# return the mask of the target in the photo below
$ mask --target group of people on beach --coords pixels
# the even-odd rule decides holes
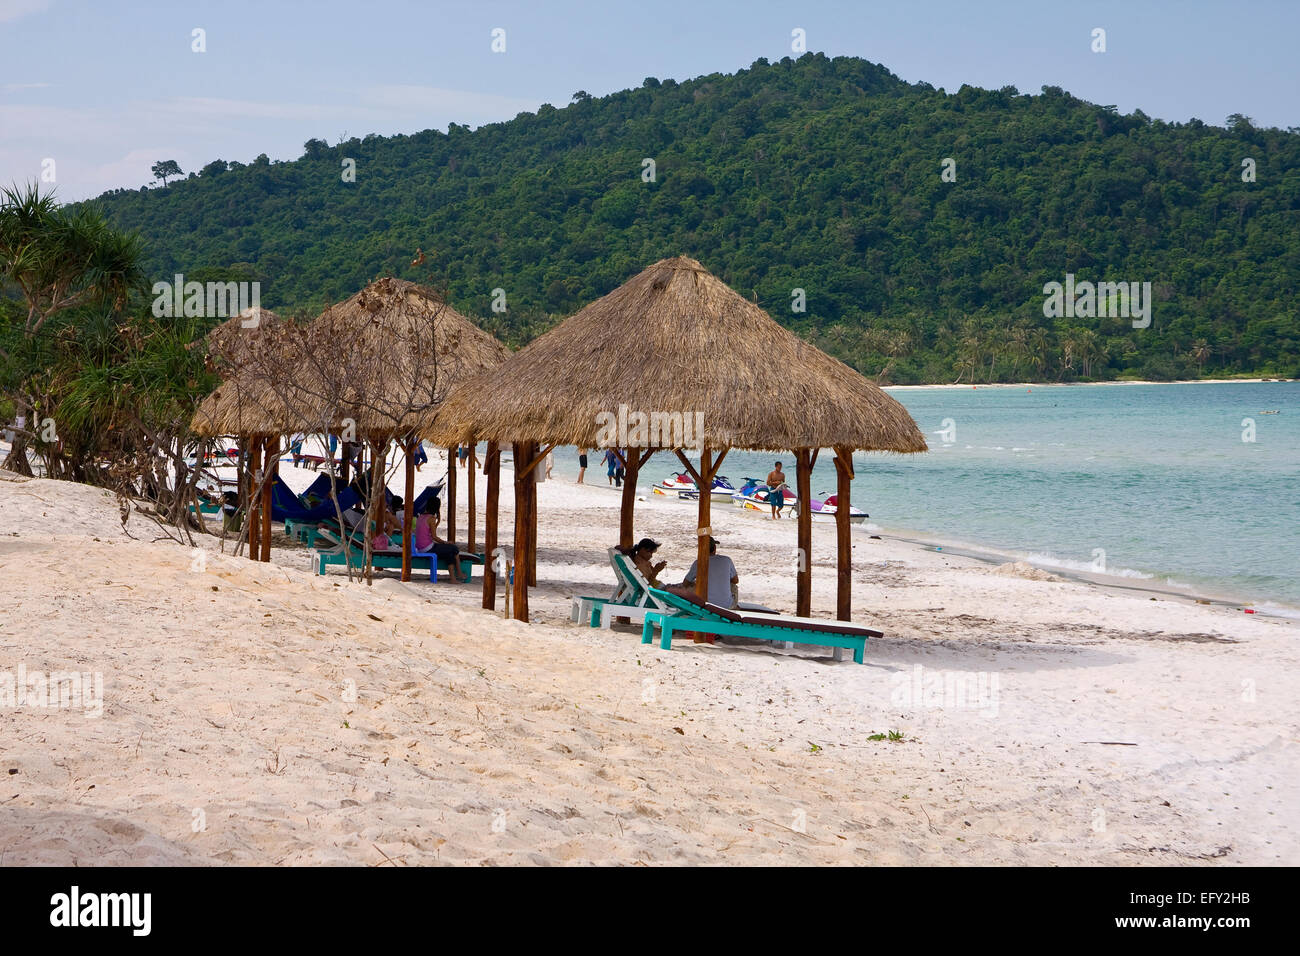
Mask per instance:
[[[429,496],[420,512],[412,517],[413,554],[436,554],[440,567],[447,567],[455,583],[464,583],[470,579],[461,567],[459,546],[442,538],[437,531],[441,518],[441,498],[435,491]],[[401,496],[393,495],[380,517],[374,524],[371,545],[373,552],[390,551],[394,546],[393,535],[400,534],[404,525],[406,504]],[[355,477],[350,485],[358,491],[359,497],[354,506],[341,514],[348,534],[356,533],[366,519],[368,495],[368,483],[363,471]]]
[[[786,491],[788,487],[785,474],[782,469],[782,462],[776,461],[774,469],[767,475],[768,501],[771,508],[771,516],[774,520],[783,517]],[[602,462],[606,467],[608,484],[620,488],[626,476],[624,460],[614,448],[605,450]],[[585,473],[589,465],[588,448],[579,447],[579,468],[575,484],[585,484]],[[550,464],[548,455],[547,474],[549,478]]]
[[[615,487],[621,487],[626,475],[624,460],[615,449],[606,449],[601,462],[606,466],[608,484]],[[585,472],[589,466],[588,449],[580,446],[579,450],[579,470],[575,484],[585,484]]]

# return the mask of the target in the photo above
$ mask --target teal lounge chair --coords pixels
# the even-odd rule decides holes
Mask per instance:
[[[650,595],[670,607],[671,613],[652,611],[645,614],[642,633],[642,644],[652,643],[654,627],[661,628],[661,649],[671,650],[672,633],[677,630],[748,637],[763,640],[810,644],[838,648],[851,648],[855,663],[863,664],[866,639],[884,636],[882,632],[847,622],[730,610],[701,600],[695,595],[688,595],[651,588]]]
[[[350,538],[346,547],[341,540],[329,532],[322,529],[317,531],[317,541],[323,543],[317,545],[316,555],[317,573],[324,576],[329,565],[361,567],[364,561],[364,550],[355,537]],[[394,549],[372,551],[372,564],[374,568],[402,569],[402,554],[400,546]],[[413,551],[411,555],[411,568],[421,570],[428,569],[430,581],[437,581],[438,557],[432,552]],[[484,563],[484,555],[461,552],[459,558],[460,568],[468,579],[472,579],[473,567]]]

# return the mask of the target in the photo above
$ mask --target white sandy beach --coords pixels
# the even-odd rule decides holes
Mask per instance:
[[[758,645],[641,645],[638,628],[598,631],[568,623],[570,595],[606,591],[613,582],[604,551],[616,539],[618,495],[608,488],[573,486],[568,464],[557,461],[554,480],[540,484],[539,587],[531,593],[532,626],[479,609],[482,586],[380,578],[373,587],[309,571],[307,552],[278,535],[270,565],[224,554],[216,537],[201,538],[201,553],[168,539],[138,514],[123,533],[115,500],[97,489],[40,479],[0,481],[0,582],[11,604],[0,622],[0,864],[192,863],[405,865],[446,863],[1251,864],[1300,864],[1298,623],[1180,599],[997,571],[976,561],[854,531],[854,618],[886,632],[867,647],[866,666],[832,661],[829,650]],[[794,525],[714,504],[714,531],[740,571],[742,596],[792,613]],[[103,672],[103,713],[3,704],[3,675],[25,671]],[[693,555],[694,505],[649,496],[638,504],[637,533],[664,541],[665,579],[678,580]],[[814,525],[814,615],[833,615],[833,526]],[[502,493],[503,544],[510,545],[511,504],[507,471]],[[943,693],[945,680],[985,694],[978,702]],[[315,476],[285,469],[294,487]],[[436,458],[422,477],[442,474]]]

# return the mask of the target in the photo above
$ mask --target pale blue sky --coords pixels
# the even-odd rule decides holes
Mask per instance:
[[[639,84],[647,76],[681,79],[747,67],[755,58],[791,55],[791,30],[803,28],[811,51],[864,57],[913,82],[923,80],[953,92],[962,84],[1036,92],[1044,85],[1059,85],[1081,98],[1170,120],[1200,119],[1219,125],[1229,113],[1243,112],[1263,125],[1300,127],[1299,0],[1131,0],[1105,3],[1045,0],[798,2],[679,0],[492,0],[463,2],[231,0],[0,0],[0,184],[37,178],[44,158],[54,158],[59,198],[75,201],[113,187],[146,185],[153,161],[173,157],[188,172],[215,158],[247,162],[263,151],[273,159],[297,159],[307,138],[400,133],[509,119],[546,101],[562,107],[579,88],[598,95]],[[1090,51],[1094,27],[1106,29],[1107,53]],[[506,29],[506,53],[491,52],[491,30]],[[206,53],[191,52],[191,30],[206,30]]]

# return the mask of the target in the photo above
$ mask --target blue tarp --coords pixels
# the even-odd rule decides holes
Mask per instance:
[[[272,484],[272,519],[276,521],[292,520],[298,522],[315,522],[336,516],[335,503],[327,497],[313,508],[306,508],[296,494],[277,476]],[[338,493],[338,506],[343,510],[350,509],[360,498],[355,489],[347,487]],[[324,480],[323,488],[318,492],[327,496],[329,489],[329,476],[325,475],[312,484],[313,489]]]

